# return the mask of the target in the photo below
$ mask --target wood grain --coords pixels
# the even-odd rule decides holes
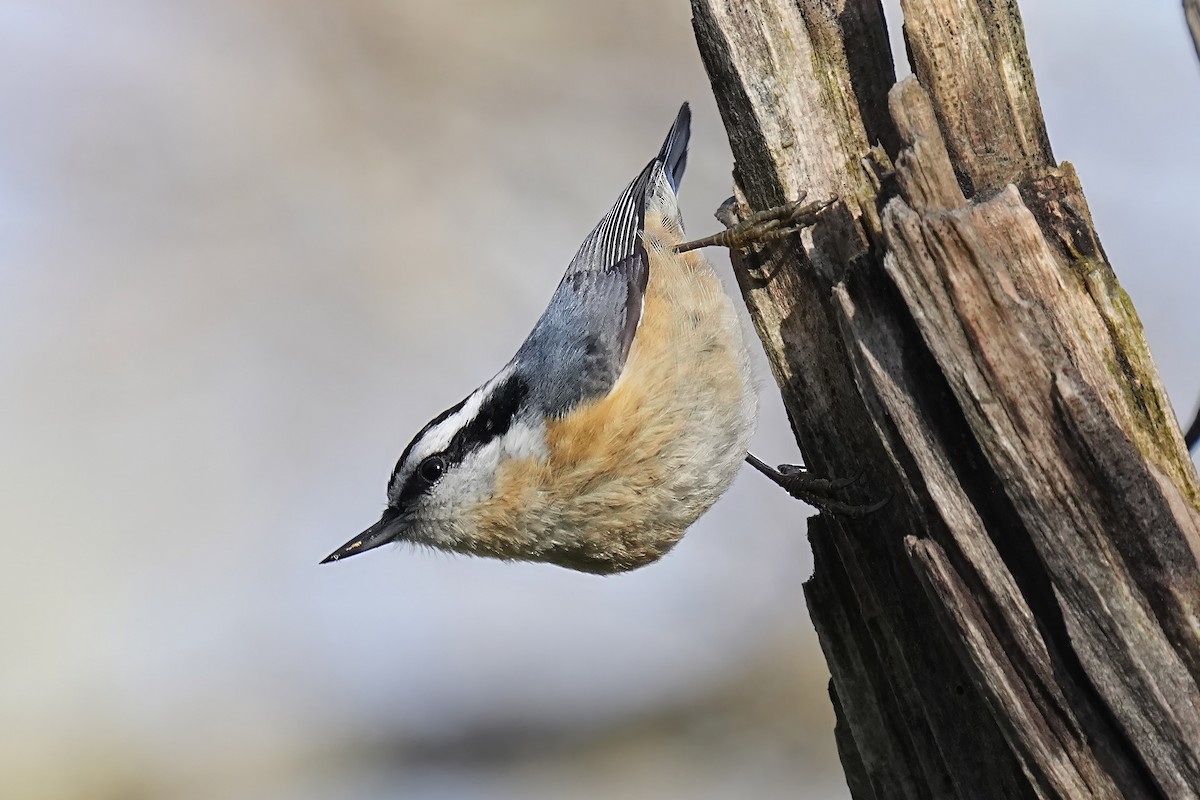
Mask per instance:
[[[905,0],[906,39],[916,77],[896,85],[877,0],[693,0],[695,31],[735,154],[735,191],[743,215],[799,195],[840,197],[817,225],[796,240],[733,255],[743,294],[767,351],[807,465],[831,475],[867,470],[859,500],[890,490],[893,503],[867,520],[818,517],[809,522],[816,571],[804,588],[831,671],[838,747],[855,798],[1198,797],[1200,776],[1200,488],[1133,308],[1112,273],[1073,168],[1053,158],[1014,0]]]

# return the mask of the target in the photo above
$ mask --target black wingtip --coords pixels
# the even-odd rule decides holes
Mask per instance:
[[[684,101],[681,106],[673,124],[662,146],[658,158],[664,165],[664,171],[673,190],[677,192],[686,168],[691,126],[691,114],[689,102]]]

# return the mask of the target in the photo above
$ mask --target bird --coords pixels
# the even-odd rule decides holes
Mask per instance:
[[[677,199],[688,156],[692,112],[684,102],[657,154],[644,166],[578,248],[547,307],[511,360],[495,375],[422,428],[403,451],[387,483],[387,504],[379,520],[321,561],[326,564],[394,542],[407,542],[449,552],[514,561],[541,562],[595,575],[626,572],[660,560],[728,489],[746,462],[795,495],[832,512],[858,515],[874,509],[837,502],[829,495],[850,483],[813,478],[801,467],[772,468],[747,452],[757,421],[757,401],[748,343],[733,303],[700,248],[708,245],[743,246],[752,241],[777,239],[809,224],[825,205],[796,203],[757,214],[718,236],[687,242]]]

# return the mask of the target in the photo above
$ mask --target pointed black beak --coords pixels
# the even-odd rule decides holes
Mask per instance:
[[[322,560],[321,564],[328,563],[365,552],[393,541],[400,537],[408,526],[408,521],[398,512],[388,507],[379,521]]]

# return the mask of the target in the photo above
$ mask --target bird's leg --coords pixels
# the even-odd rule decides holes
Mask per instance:
[[[804,467],[795,465],[781,465],[776,470],[749,452],[746,457],[747,463],[785,490],[793,497],[809,504],[824,512],[854,518],[862,518],[882,508],[890,499],[890,495],[877,502],[869,504],[851,504],[835,499],[833,495],[851,485],[861,477],[862,472],[851,478],[829,479],[812,476]]]
[[[806,193],[802,193],[796,201],[755,213],[717,234],[677,245],[674,251],[681,253],[709,246],[721,246],[733,249],[744,249],[755,243],[765,243],[782,239],[814,224],[819,213],[834,203],[837,198],[805,204]]]
[[[863,469],[852,477],[835,479],[819,478],[811,475],[806,467],[802,465],[782,464],[775,469],[784,479],[804,482],[808,490],[825,494],[831,494],[841,491],[857,482],[863,476]]]

